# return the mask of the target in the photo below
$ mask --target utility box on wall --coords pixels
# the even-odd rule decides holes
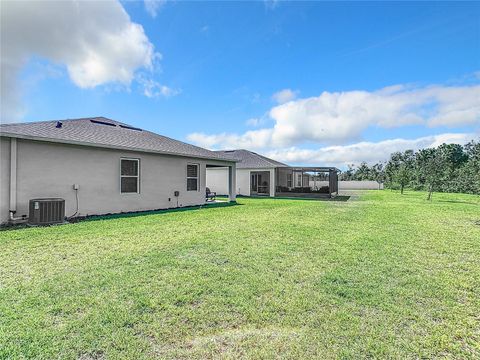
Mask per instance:
[[[65,214],[65,200],[60,198],[44,198],[40,199],[34,199],[30,200],[29,205],[29,216],[28,223],[32,225],[46,225],[51,224],[60,223],[64,222]]]

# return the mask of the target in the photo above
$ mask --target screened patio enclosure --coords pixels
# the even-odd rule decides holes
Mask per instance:
[[[254,196],[256,195],[261,196],[270,196],[270,172],[266,171],[252,171],[250,174],[250,194]]]
[[[279,167],[275,169],[275,196],[298,197],[330,197],[338,194],[338,169],[333,167]]]

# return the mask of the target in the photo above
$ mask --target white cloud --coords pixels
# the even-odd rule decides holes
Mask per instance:
[[[247,126],[256,127],[260,125],[261,123],[261,119],[257,118],[251,118],[247,120],[246,123]]]
[[[423,137],[415,139],[394,139],[377,142],[361,142],[344,146],[332,146],[319,148],[314,150],[308,149],[290,148],[271,151],[265,153],[265,155],[279,161],[294,165],[315,165],[344,167],[349,164],[358,164],[363,161],[372,164],[379,161],[387,160],[390,154],[396,151],[404,151],[410,149],[417,150],[423,148],[436,147],[444,143],[451,143],[464,144],[474,139],[478,139],[478,135],[462,133],[447,133],[443,134]]]
[[[200,146],[213,149],[216,148],[226,149],[233,148],[239,148],[252,149],[261,148],[264,146],[257,146],[263,144],[271,142],[271,135],[272,131],[269,129],[256,130],[248,131],[242,135],[237,135],[224,133],[212,135],[208,135],[201,133],[193,133],[186,136],[188,140]]]
[[[291,101],[295,99],[297,95],[297,91],[294,91],[290,89],[284,89],[282,90],[277,92],[272,95],[272,99],[279,104],[282,104]]]
[[[265,9],[270,10],[274,10],[277,6],[280,0],[264,0],[264,3]]]
[[[35,1],[30,2],[14,1],[2,1],[1,22],[2,41],[1,46],[1,86],[2,102],[1,119],[8,122],[17,120],[21,112],[21,90],[18,86],[18,73],[33,55],[60,65],[64,65],[73,83],[82,88],[91,88],[108,83],[130,84],[135,75],[135,71],[141,67],[151,69],[155,58],[154,47],[145,34],[141,25],[132,22],[129,16],[118,1],[106,0],[104,1]]]
[[[423,96],[427,99],[435,99],[438,105],[437,112],[433,114],[427,121],[429,126],[446,126],[469,125],[480,124],[480,86],[464,87],[437,87],[426,88]]]
[[[144,0],[144,3],[146,11],[154,18],[156,17],[158,13],[161,8],[166,2],[166,0]]]
[[[144,95],[150,98],[163,97],[169,97],[177,95],[180,93],[180,90],[170,88],[170,87],[161,84],[156,81],[151,79],[147,79],[139,78],[139,82],[143,87],[143,91]]]
[[[401,85],[395,85],[371,92],[366,91],[324,92],[317,97],[294,100],[272,108],[268,114],[274,123],[273,127],[249,131],[243,134],[196,134],[191,139],[201,145],[218,148],[237,148],[241,145],[252,149],[283,148],[309,142],[325,144],[332,143],[345,143],[359,139],[368,127],[373,126],[388,128],[417,124],[424,126],[448,126],[452,127],[465,125],[476,126],[480,125],[480,85],[466,86],[440,86],[416,87]]]

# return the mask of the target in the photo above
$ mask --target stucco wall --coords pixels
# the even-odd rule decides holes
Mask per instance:
[[[248,169],[237,169],[236,173],[237,187],[237,194],[245,196],[250,196],[250,170]]]
[[[206,179],[205,174],[206,160],[173,156],[59,144],[18,139],[17,144],[17,216],[28,215],[28,203],[31,198],[58,197],[66,199],[66,216],[74,215],[76,209],[75,192],[71,185],[79,183],[79,215],[86,215],[136,211],[177,207],[177,200],[174,196],[174,191],[179,190],[178,206],[198,205],[205,203],[205,189]],[[123,157],[140,159],[140,194],[120,194],[120,159]],[[9,202],[9,172],[2,171],[10,166],[9,153],[3,149],[9,149],[9,139],[1,138],[1,181],[2,209],[1,222],[7,221]],[[199,191],[186,191],[186,171],[187,163],[200,164]]]
[[[273,196],[275,188],[275,174],[274,169],[264,168],[260,169],[236,169],[236,194],[246,196],[250,196],[250,171],[266,171],[270,172],[270,192]],[[226,185],[228,181],[228,168],[208,168],[206,178],[207,178],[206,182],[211,191],[215,192],[219,195],[224,195],[228,193]]]
[[[216,192],[219,195],[228,195],[228,168],[223,167],[221,168],[207,168],[206,173],[206,185],[212,192]]]

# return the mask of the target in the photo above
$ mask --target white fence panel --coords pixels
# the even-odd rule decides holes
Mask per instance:
[[[379,184],[378,182],[374,181],[339,181],[339,190],[375,190],[384,189],[383,184]],[[328,181],[316,181],[310,180],[309,185],[310,187],[315,188],[315,187],[319,188],[323,186],[327,186],[329,185]]]
[[[339,190],[380,190],[384,188],[383,183],[381,184],[375,181],[339,181]]]

